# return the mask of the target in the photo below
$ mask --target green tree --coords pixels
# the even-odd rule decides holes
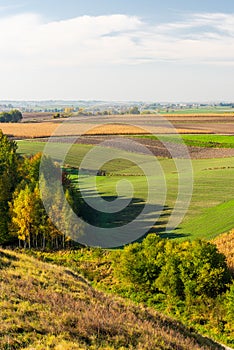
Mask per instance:
[[[215,245],[205,241],[197,240],[189,243],[187,242],[180,244],[180,250],[181,258],[180,271],[181,279],[184,285],[184,291],[187,299],[197,296],[204,296],[213,298],[227,289],[227,285],[230,281],[231,277],[226,262],[225,257],[222,253],[218,252],[217,248]]]
[[[21,112],[18,110],[14,109],[9,112],[1,112],[0,115],[0,122],[6,123],[13,122],[17,122],[21,121],[23,117]]]
[[[227,292],[226,297],[226,311],[227,329],[228,329],[233,332],[234,330],[234,283],[232,283],[232,284],[229,291]]]
[[[226,290],[228,283],[230,283],[231,277],[223,254],[219,253],[215,245],[205,241],[184,242],[178,243],[161,239],[155,235],[148,235],[146,239],[141,243],[135,243],[125,247],[123,251],[120,255],[119,261],[115,264],[117,272],[121,277],[125,281],[136,288],[153,293],[158,292],[162,292],[167,296],[179,298],[188,302],[198,297],[209,298],[214,298]]]
[[[18,171],[19,158],[16,152],[17,150],[17,144],[13,141],[12,141],[5,135],[0,130],[0,243],[4,243],[9,240],[8,229],[8,225],[10,220],[9,211],[9,203],[12,199],[12,195],[19,180]]]
[[[164,257],[165,241],[160,239],[157,235],[152,234],[147,236],[142,243],[135,243],[125,247],[121,255],[120,256],[120,260],[116,266],[116,268],[121,277],[128,283],[132,284],[139,289],[149,291],[147,290],[155,291],[157,290],[156,281],[160,273]]]
[[[21,112],[19,110],[13,109],[15,110],[11,110],[9,113],[10,117],[10,120],[8,121],[13,122],[17,122],[21,121],[23,117]]]
[[[171,297],[175,297],[184,298],[184,285],[180,274],[181,256],[177,244],[171,241],[166,241],[165,248],[163,256],[163,261],[161,265],[162,267],[159,276],[155,282],[158,289],[165,294]]]
[[[44,249],[46,246],[52,248],[64,248],[66,244],[71,238],[72,234],[76,233],[79,229],[76,224],[71,225],[69,220],[72,216],[73,211],[78,212],[79,203],[79,195],[75,189],[66,173],[48,157],[43,156],[43,162],[41,161],[42,155],[39,153],[32,157],[21,160],[18,167],[20,176],[20,181],[15,189],[12,202],[9,202],[11,219],[11,225],[9,225],[12,236],[18,237],[19,243],[23,243],[24,247],[40,247]],[[39,185],[39,174],[40,176],[40,188]]]
[[[136,114],[136,115],[140,114],[140,111],[138,107],[136,106],[134,106],[129,109],[129,114]]]

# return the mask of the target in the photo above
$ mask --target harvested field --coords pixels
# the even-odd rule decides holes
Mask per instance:
[[[0,123],[0,128],[3,132],[3,133],[8,135],[9,136],[20,138],[26,138],[45,137],[50,136],[54,131],[56,127],[56,124],[52,123],[24,123],[26,124],[20,123]]]
[[[22,138],[32,138],[49,137],[56,131],[56,137],[57,136],[73,136],[80,135],[84,133],[91,135],[110,135],[143,134],[149,133],[149,126],[148,131],[144,129],[144,125],[142,128],[130,125],[116,124],[110,124],[98,125],[86,123],[64,123],[62,129],[55,130],[62,124],[47,122],[42,123],[0,123],[0,128],[3,132],[3,133],[13,137]],[[161,125],[151,125],[150,129],[152,133],[163,134],[169,134],[175,132],[175,130],[165,126]],[[178,133],[192,133],[194,132],[186,128],[176,128]],[[203,133],[208,131],[200,130],[195,129],[194,133]]]
[[[126,115],[114,115],[102,116],[98,116],[98,118],[123,118],[127,119],[138,118],[151,119],[151,118],[155,119],[160,115],[169,120],[176,120],[180,121],[187,120],[195,120],[199,119],[200,120],[219,119],[226,120],[224,119],[234,118],[234,112],[219,113],[216,112],[212,113],[163,113],[155,114],[133,115],[128,114]],[[54,113],[50,112],[30,112],[32,113],[26,112],[28,113],[23,113],[23,122],[31,122],[29,121],[37,122],[41,122],[46,120],[49,121],[53,120]],[[90,118],[90,116],[80,116],[77,118]],[[92,117],[95,118],[95,116]]]
[[[234,114],[224,114],[184,115],[168,115],[164,116],[156,115],[120,115],[81,117],[74,117],[67,119],[63,124],[63,120],[52,120],[49,114],[46,116],[43,114],[38,117],[38,122],[28,122],[33,119],[26,118],[23,123],[0,123],[0,128],[5,134],[20,138],[49,137],[60,125],[64,125],[60,130],[56,132],[57,136],[79,135],[85,133],[90,135],[143,134],[151,133],[162,134],[175,133],[176,131],[182,134],[190,133],[205,133],[209,134],[213,133],[222,134],[234,134]],[[47,117],[47,121],[42,121],[46,119]]]

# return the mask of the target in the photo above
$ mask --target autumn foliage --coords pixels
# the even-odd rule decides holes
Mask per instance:
[[[69,233],[64,231],[61,233],[54,223],[61,221],[66,222],[66,215],[65,202],[68,202],[71,207],[76,210],[74,203],[76,198],[76,205],[78,208],[78,196],[67,176],[59,166],[53,163],[50,159],[45,157],[45,166],[47,173],[50,169],[49,175],[53,174],[56,183],[61,177],[61,183],[63,186],[63,190],[54,192],[52,197],[56,197],[56,205],[52,205],[47,213],[45,209],[41,197],[41,187],[39,185],[39,177],[41,160],[42,154],[37,154],[29,158],[22,158],[16,153],[17,149],[16,142],[9,140],[1,131],[0,136],[0,236],[0,244],[13,244],[17,237],[20,246],[31,248],[65,248],[66,244],[70,241]],[[43,188],[48,196],[52,196],[50,189],[47,185],[46,173],[42,173],[43,179]]]

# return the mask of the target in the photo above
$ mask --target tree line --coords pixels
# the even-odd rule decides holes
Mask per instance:
[[[46,168],[50,170],[49,174],[53,173],[58,182],[61,177],[63,188],[63,194],[59,190],[52,195],[56,197],[56,205],[51,205],[47,214],[41,199],[39,181],[40,166],[42,154],[37,154],[30,157],[23,157],[17,154],[17,145],[15,141],[11,140],[0,131],[0,245],[16,244],[16,239],[20,247],[37,248],[45,249],[47,247],[53,249],[64,248],[70,244],[71,238],[65,227],[62,233],[55,225],[54,222],[59,221],[66,222],[67,210],[63,198],[65,195],[66,200],[74,211],[78,214],[79,208],[79,196],[65,172],[49,158],[45,158]],[[44,174],[42,181],[45,193],[50,194],[50,190],[46,176]]]
[[[17,122],[21,121],[23,117],[21,112],[18,110],[15,109],[8,112],[1,112],[0,115],[0,122],[2,123]]]

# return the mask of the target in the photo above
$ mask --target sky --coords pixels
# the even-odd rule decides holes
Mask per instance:
[[[230,0],[198,0],[194,1],[174,0],[71,0],[64,1],[44,0],[10,0],[0,1],[0,100],[94,100],[119,101],[191,102],[209,102],[234,101],[234,2]]]

